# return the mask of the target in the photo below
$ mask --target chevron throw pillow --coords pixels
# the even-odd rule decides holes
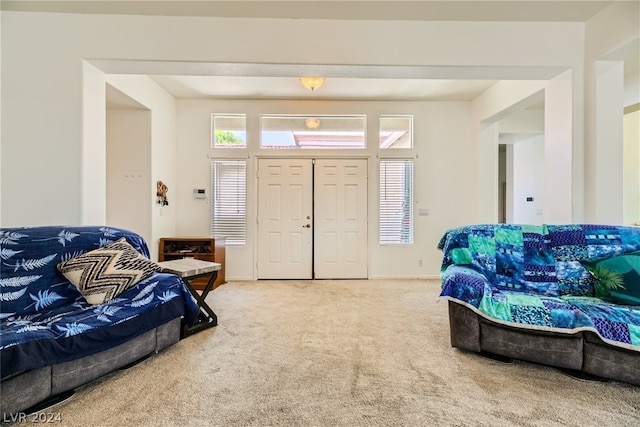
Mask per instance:
[[[151,275],[161,270],[160,266],[145,257],[135,250],[124,238],[120,239],[95,250],[86,253],[58,264],[57,268],[70,282],[74,284],[85,298],[89,304],[95,305],[107,302]]]

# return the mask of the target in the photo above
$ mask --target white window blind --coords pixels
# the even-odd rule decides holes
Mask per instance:
[[[413,244],[413,195],[414,191],[413,184],[413,160],[395,159],[393,160],[380,160],[380,172],[379,176],[380,186],[379,209],[379,244]]]
[[[211,169],[212,185],[212,199],[211,235],[216,238],[225,238],[225,245],[242,245],[246,243],[246,160],[213,160]]]

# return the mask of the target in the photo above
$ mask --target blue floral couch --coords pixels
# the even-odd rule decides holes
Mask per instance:
[[[519,359],[563,368],[575,374],[585,374],[640,385],[640,305],[619,304],[601,296],[596,297],[595,278],[586,267],[586,261],[627,255],[640,250],[640,228],[619,226],[586,224],[533,226],[529,225],[482,224],[453,228],[445,232],[437,246],[443,251],[441,297],[448,300],[451,345],[461,349]]]
[[[90,305],[77,288],[58,271],[58,264],[104,246],[122,238],[147,259],[149,255],[147,244],[138,234],[123,229],[104,227],[68,227],[48,226],[28,228],[0,228],[0,340],[1,410],[3,414],[16,413],[69,393],[75,388],[109,372],[132,363],[179,341],[183,323],[192,324],[199,312],[197,304],[180,278],[174,275],[155,273],[104,304]]]

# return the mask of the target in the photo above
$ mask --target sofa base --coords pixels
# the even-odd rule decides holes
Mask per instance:
[[[583,370],[588,373],[636,385],[640,385],[640,353],[629,350],[614,347],[604,343],[597,335],[590,333],[586,333],[584,343],[585,349]]]
[[[118,346],[93,355],[75,360],[22,373],[1,383],[2,391],[0,395],[0,403],[2,415],[23,412],[28,409],[36,411],[44,409],[40,404],[51,399],[50,405],[60,403],[59,396],[65,396],[66,392],[88,383],[106,374],[118,369],[140,361],[150,354],[158,352],[174,344],[179,341],[181,328],[181,318],[176,318],[136,337]]]
[[[602,341],[596,334],[588,332],[572,334],[565,334],[533,330],[508,326],[493,322],[479,315],[469,308],[450,300],[448,304],[449,311],[450,337],[452,347],[479,353],[486,352],[502,356],[551,366],[566,370],[584,373],[603,378],[640,385],[640,353],[612,346]]]
[[[33,406],[42,401],[47,399],[52,396],[51,389],[51,366],[45,367],[25,372],[2,382],[0,386],[2,390],[0,394],[0,405],[3,419],[7,418],[3,415],[16,413]]]
[[[572,335],[560,336],[532,331],[523,332],[517,329],[480,321],[480,346],[482,350],[516,359],[568,369],[581,370],[583,360],[583,343],[581,337]]]
[[[75,395],[75,391],[73,389],[61,393],[56,395],[53,395],[22,411],[24,413],[27,415],[34,414],[44,411],[71,399]]]
[[[512,364],[514,360],[514,359],[510,357],[497,354],[485,351],[481,351],[477,353],[486,358],[505,364]]]
[[[610,379],[599,376],[590,374],[582,370],[576,370],[564,368],[558,368],[561,372],[573,378],[584,381],[591,382],[608,382]]]

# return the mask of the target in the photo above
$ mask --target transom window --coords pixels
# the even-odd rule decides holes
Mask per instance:
[[[306,115],[261,115],[261,138],[260,147],[264,149],[364,149],[366,145],[365,131],[366,127],[366,115],[316,115],[312,116]]]
[[[380,134],[380,149],[411,148],[413,147],[413,116],[381,116],[379,124]]]
[[[246,114],[212,114],[211,126],[212,130],[212,140],[211,144],[212,148],[247,148],[246,138],[247,134],[246,129]]]

